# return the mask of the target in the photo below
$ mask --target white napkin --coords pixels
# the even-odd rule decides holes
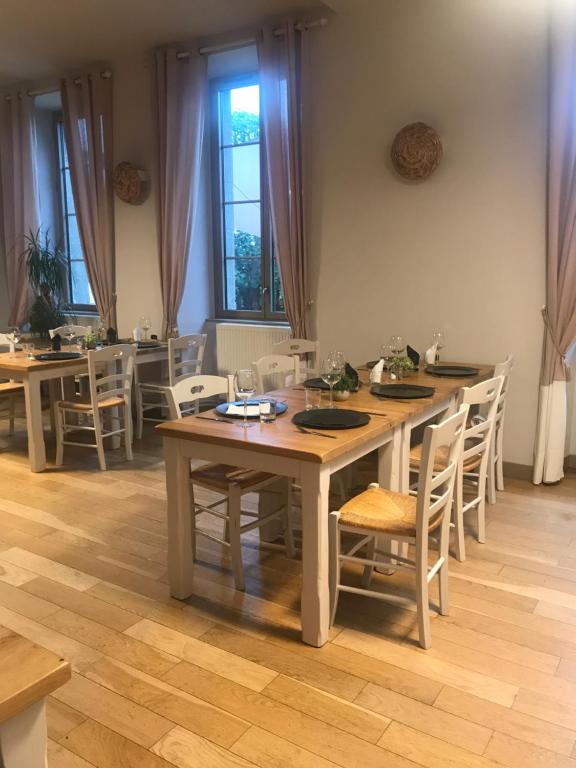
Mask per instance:
[[[226,411],[226,415],[235,415],[244,416],[244,405],[239,405],[229,404]],[[259,403],[255,405],[247,405],[247,416],[257,416],[260,412],[260,408]]]
[[[138,341],[137,342],[142,340],[142,330],[140,326],[136,326],[133,330],[133,337],[134,341]]]
[[[435,365],[436,359],[438,344],[434,343],[425,353],[425,359],[426,363],[430,365]]]
[[[381,379],[383,371],[384,363],[384,359],[380,359],[378,363],[372,368],[369,375],[369,379],[371,383],[381,383]]]

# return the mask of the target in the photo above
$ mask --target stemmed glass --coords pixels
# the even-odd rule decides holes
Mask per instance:
[[[148,341],[148,331],[150,330],[151,326],[150,319],[147,317],[143,316],[141,319],[140,323],[142,328],[144,332],[144,341]]]
[[[21,332],[18,326],[13,326],[9,328],[9,333],[11,337],[14,344],[14,350],[11,356],[16,358],[16,347],[21,339]]]
[[[244,418],[241,426],[245,428],[253,426],[252,424],[248,422],[247,411],[248,400],[255,394],[256,388],[256,381],[254,373],[251,369],[241,369],[236,372],[234,379],[234,385],[237,398],[244,401]]]
[[[384,362],[384,366],[390,375],[390,369],[392,362],[394,358],[394,350],[391,344],[383,344],[381,347],[381,358]]]
[[[71,349],[73,340],[75,336],[75,332],[72,326],[66,326],[66,330],[65,330],[64,334],[68,340],[68,344],[70,349]]]
[[[322,379],[330,388],[330,400],[329,407],[334,408],[333,397],[333,386],[338,383],[345,373],[345,359],[343,353],[335,351],[329,353],[322,362],[320,374]]]
[[[438,364],[440,361],[440,350],[445,347],[445,338],[443,332],[435,331],[433,334],[433,344],[437,344],[437,349],[435,359],[435,364]]]
[[[393,352],[396,357],[400,356],[405,346],[402,335],[392,335],[391,338],[390,343]]]

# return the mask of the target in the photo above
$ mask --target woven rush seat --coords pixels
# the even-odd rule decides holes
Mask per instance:
[[[89,395],[85,396],[79,396],[73,400],[61,401],[57,403],[58,407],[64,410],[89,411],[93,409],[92,403]],[[125,402],[124,398],[120,397],[112,397],[98,401],[97,406],[99,410],[123,406]]]
[[[434,472],[442,471],[446,466],[448,455],[448,448],[444,446],[440,446],[436,453],[434,465]],[[421,460],[422,445],[420,444],[412,449],[410,453],[410,467],[415,469],[419,468]],[[482,455],[475,455],[466,459],[463,468],[464,472],[469,472],[477,468],[480,464],[482,459]],[[473,439],[466,442],[464,450],[472,448],[474,444]]]
[[[416,516],[417,498],[381,488],[369,488],[343,505],[340,511],[340,524],[382,533],[411,537],[416,537]],[[440,514],[428,527],[431,532],[440,525],[442,517]]]
[[[24,385],[20,382],[15,382],[9,381],[7,382],[0,382],[0,395],[14,394],[24,391]]]
[[[193,482],[217,491],[226,491],[229,485],[233,484],[237,486],[241,489],[246,489],[275,478],[272,474],[267,473],[255,470],[240,469],[233,466],[222,464],[208,464],[190,472],[190,477]]]

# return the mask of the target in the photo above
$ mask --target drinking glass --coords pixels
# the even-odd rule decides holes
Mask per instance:
[[[151,326],[150,320],[147,316],[143,316],[140,321],[140,324],[144,332],[144,341],[148,341],[148,331],[150,330]]]
[[[433,344],[437,345],[435,360],[435,364],[438,364],[440,361],[440,350],[445,347],[445,340],[444,333],[436,330],[433,334]]]
[[[247,404],[249,399],[255,394],[256,386],[256,381],[254,373],[251,369],[241,369],[236,372],[234,379],[234,385],[237,398],[244,402],[244,418],[240,425],[245,428],[253,426],[252,424],[248,422],[247,413]]]
[[[22,345],[23,350],[25,353],[28,360],[34,359],[35,349],[35,345],[32,343],[26,343]]]
[[[334,408],[333,399],[333,386],[338,383],[343,376],[345,371],[345,361],[344,356],[341,352],[335,351],[329,353],[322,362],[320,374],[322,379],[330,388],[330,408]]]
[[[394,357],[394,349],[390,343],[381,345],[381,358],[384,362],[384,367],[387,372],[389,378]]]
[[[264,398],[259,398],[259,419],[261,423],[271,423],[276,420],[277,410],[277,401],[272,398],[262,397]]]
[[[305,387],[305,410],[307,411],[317,409],[321,407],[321,401],[322,391],[321,389]]]

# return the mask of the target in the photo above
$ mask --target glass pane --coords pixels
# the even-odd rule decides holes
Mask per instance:
[[[81,261],[72,261],[70,265],[72,277],[72,304],[94,304],[94,298],[89,283],[86,268],[83,260]]]
[[[223,179],[223,197],[225,202],[251,200],[260,200],[260,144],[255,144],[222,149]]]
[[[83,259],[83,252],[79,233],[78,229],[77,220],[75,215],[69,215],[67,218],[68,228],[69,250],[69,257],[71,260],[78,259]]]
[[[241,310],[260,311],[262,299],[261,290],[261,251],[260,204],[231,204],[224,207],[224,239],[225,267],[225,307],[229,310]]]
[[[261,276],[261,258],[237,258],[235,259],[226,259],[226,308],[230,310],[261,311],[262,307]]]
[[[283,292],[279,270],[276,258],[274,254],[272,254],[272,308],[271,306],[273,312],[280,312],[284,314],[285,310]]]
[[[228,145],[259,141],[260,133],[259,85],[243,86],[224,90],[219,92],[220,126],[221,145]]]
[[[67,212],[72,214],[75,213],[75,206],[72,191],[70,172],[69,170],[64,170],[64,179],[66,200]]]
[[[59,122],[58,127],[58,132],[60,141],[61,163],[61,167],[68,166],[68,162],[67,149],[65,139],[63,124]]]

